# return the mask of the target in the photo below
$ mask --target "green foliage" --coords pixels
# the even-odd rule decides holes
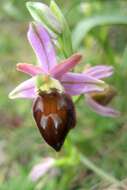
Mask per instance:
[[[85,58],[76,70],[81,72],[86,64],[96,65],[100,64],[113,65],[115,69],[114,75],[106,81],[115,86],[118,91],[116,99],[112,102],[113,106],[120,110],[122,114],[119,118],[114,119],[110,118],[102,117],[91,111],[89,107],[85,104],[84,97],[79,99],[75,98],[76,103],[77,121],[77,125],[75,129],[70,132],[64,145],[61,152],[57,154],[47,145],[41,137],[36,126],[32,118],[31,102],[23,100],[9,100],[7,96],[9,92],[13,89],[15,85],[27,78],[27,76],[15,71],[15,66],[17,62],[21,62],[36,63],[36,59],[26,39],[26,34],[28,27],[28,20],[32,20],[25,7],[26,0],[2,0],[0,10],[0,24],[1,28],[0,41],[0,58],[1,62],[0,71],[0,158],[0,190],[52,190],[56,189],[65,190],[93,190],[91,189],[103,190],[103,186],[108,186],[114,183],[119,187],[119,181],[126,182],[127,174],[127,122],[127,87],[126,83],[127,75],[127,16],[126,12],[127,6],[127,2],[120,0],[103,1],[99,0],[93,1],[67,0],[63,0],[56,1],[59,6],[62,10],[69,23],[73,36],[73,44],[76,51],[81,51]],[[52,157],[56,159],[56,166],[57,170],[56,174],[52,176],[48,173],[35,183],[31,182],[28,177],[32,167],[45,157]],[[42,1],[48,3],[50,1]]]
[[[127,16],[123,16],[118,14],[112,14],[112,12],[107,15],[96,15],[90,18],[90,17],[79,22],[75,29],[74,28],[73,37],[74,47],[77,48],[78,48],[80,44],[90,30],[92,30],[94,27],[99,26],[109,25],[110,23],[110,25],[117,24],[127,24]]]
[[[26,189],[30,190],[34,190],[35,188],[35,184],[31,183],[32,182],[27,179],[26,178],[25,174],[24,176],[17,177],[13,178],[8,181],[6,182],[8,183],[3,183],[5,184],[0,185],[0,189],[5,190],[9,190],[7,189],[12,190],[17,190],[17,189],[21,190],[25,189],[28,190]]]

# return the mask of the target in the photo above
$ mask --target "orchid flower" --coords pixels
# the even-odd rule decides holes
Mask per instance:
[[[45,29],[39,24],[35,24],[31,23],[28,32],[28,39],[38,59],[39,63],[38,67],[31,64],[23,63],[21,63],[17,64],[17,70],[26,73],[31,76],[33,76],[31,78],[25,81],[18,86],[9,94],[9,98],[13,99],[16,98],[24,98],[33,99],[36,97],[37,91],[37,79],[41,78],[42,75],[42,86],[45,85],[45,81],[47,75],[53,82],[59,83],[67,93],[73,96],[74,95],[79,95],[85,93],[100,91],[103,91],[105,84],[103,81],[97,79],[96,75],[94,76],[89,75],[91,74],[80,73],[76,73],[68,72],[72,69],[80,62],[82,56],[78,53],[74,54],[70,57],[69,58],[64,60],[59,64],[57,64],[56,56],[54,48],[51,41],[50,37]],[[111,73],[112,68],[107,66],[107,68],[105,65],[105,71],[108,76],[108,73]],[[104,75],[105,77],[105,72]]]
[[[114,98],[116,94],[116,90],[112,86],[108,85],[107,86],[102,92],[90,93],[86,94],[85,97],[86,102],[90,107],[92,110],[99,114],[103,116],[114,117],[116,117],[120,115],[120,112],[113,108],[107,106],[110,101]],[[107,66],[97,66],[93,67],[92,69],[92,67],[84,71],[85,74],[89,74],[90,76],[95,77],[98,79],[103,79],[112,75],[112,67],[108,67],[108,72],[106,72]]]
[[[55,1],[51,0],[50,5],[49,7],[48,5],[38,2],[27,2],[27,4],[26,5],[30,13],[34,20],[39,22],[50,32],[50,36],[52,36],[52,35],[51,31],[59,36],[64,36],[66,33],[65,48],[65,52],[67,51],[66,55],[69,51],[67,47],[68,41],[70,45],[72,43],[69,39],[69,32],[67,32],[69,29],[66,20],[57,4],[56,5]],[[114,117],[119,115],[118,111],[111,108],[107,107],[107,103],[106,105],[101,105],[100,103],[96,101],[96,96],[98,96],[104,100],[107,99],[108,94],[109,95],[111,99],[109,101],[115,96],[114,90],[107,85],[107,86],[103,92],[93,94],[89,93],[85,92],[85,96],[87,104],[95,111],[101,115],[106,116]],[[111,76],[113,72],[113,68],[112,67],[102,66],[96,66],[91,68],[85,72],[84,73],[88,75],[97,79],[102,79]],[[77,95],[87,88],[88,90],[88,86],[82,87],[81,82],[77,87],[75,83],[75,87],[74,89],[74,84],[72,89],[72,81],[70,85],[68,80],[66,85],[65,83],[66,79],[67,81],[68,73],[66,75],[65,73],[65,78],[63,75],[64,80],[64,84],[63,85],[67,92],[69,91],[70,95]],[[79,73],[76,80],[76,76],[75,74],[75,79],[77,83],[79,79]],[[91,88],[89,84],[89,90],[93,90],[91,85]],[[64,40],[63,39],[62,44],[61,48],[63,46]],[[59,39],[58,37],[57,42],[58,44]],[[78,92],[78,90],[79,89],[82,91]],[[59,35],[63,33],[63,35]],[[80,76],[81,78],[81,73]],[[112,89],[112,94],[111,92]]]
[[[73,54],[72,56],[64,60],[58,65],[55,52],[52,42],[48,33],[43,26],[37,23],[33,23],[29,25],[28,35],[28,39],[37,57],[39,63],[38,67],[33,65],[25,63],[21,63],[17,64],[17,70],[26,73],[31,76],[31,78],[18,85],[9,95],[10,98],[21,98],[34,99],[33,114],[37,125],[39,129],[41,134],[49,145],[53,147],[57,151],[59,151],[64,141],[66,136],[70,129],[74,127],[76,122],[74,106],[70,96],[73,96],[83,94],[87,94],[87,100],[89,98],[88,94],[96,92],[100,92],[104,91],[107,86],[105,82],[100,79],[111,75],[113,71],[112,67],[107,66],[103,66],[93,67],[85,73],[74,73],[70,72],[80,61],[82,56],[78,53]]]

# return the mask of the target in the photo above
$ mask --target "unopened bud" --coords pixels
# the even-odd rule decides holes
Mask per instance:
[[[93,99],[98,103],[102,105],[106,105],[111,102],[111,100],[115,97],[117,93],[115,88],[111,86],[109,86],[105,88],[104,91],[95,93],[91,93],[90,95],[92,98]]]
[[[49,29],[55,33],[56,33],[60,34],[62,31],[62,26],[59,20],[53,13],[50,8],[46,5],[42,3],[38,2],[27,2],[26,5],[30,13],[34,20],[40,23],[43,23],[47,29]]]

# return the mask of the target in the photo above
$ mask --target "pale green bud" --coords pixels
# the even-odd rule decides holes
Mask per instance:
[[[62,25],[58,18],[55,15],[48,6],[42,3],[38,2],[27,2],[26,5],[30,13],[34,20],[40,23],[43,23],[46,28],[54,32],[55,33],[60,34],[62,31]]]

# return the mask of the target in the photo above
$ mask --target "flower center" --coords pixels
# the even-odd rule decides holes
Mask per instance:
[[[57,89],[57,91],[61,93],[64,92],[64,89],[60,82],[57,80],[48,75],[38,75],[37,78],[36,82],[37,90],[42,91],[46,91],[44,92],[50,93],[53,89]]]

